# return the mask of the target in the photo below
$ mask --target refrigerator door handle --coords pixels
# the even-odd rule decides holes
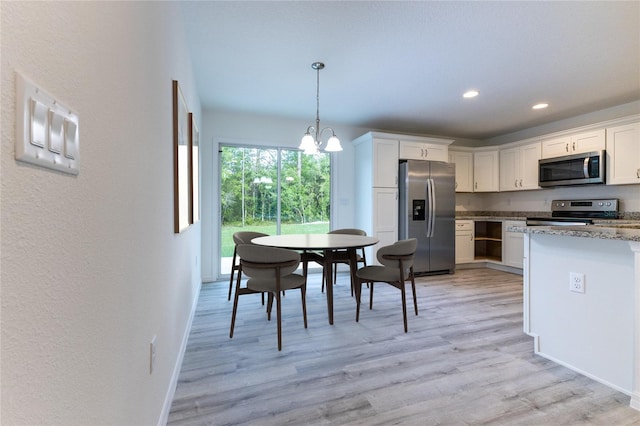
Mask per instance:
[[[426,181],[427,186],[426,195],[427,204],[426,209],[426,237],[428,238],[432,237],[433,233],[433,203],[435,202],[433,194],[433,179],[429,178]]]
[[[429,180],[430,184],[430,188],[429,190],[431,199],[429,208],[430,226],[430,232],[428,236],[430,238],[434,236],[435,228],[435,222],[436,204],[435,183],[434,179],[430,178]]]
[[[426,204],[425,209],[425,214],[426,218],[425,223],[425,237],[429,238],[431,231],[431,214],[430,216],[431,208],[431,179],[426,179],[426,189],[425,200]]]

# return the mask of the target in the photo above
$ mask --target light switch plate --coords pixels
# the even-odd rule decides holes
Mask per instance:
[[[79,173],[80,158],[79,151],[79,119],[78,114],[16,71],[16,131],[15,154],[17,160],[75,175]]]

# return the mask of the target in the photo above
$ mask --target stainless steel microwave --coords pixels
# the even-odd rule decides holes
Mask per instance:
[[[591,184],[605,184],[605,150],[597,151],[539,160],[539,187],[565,186]]]

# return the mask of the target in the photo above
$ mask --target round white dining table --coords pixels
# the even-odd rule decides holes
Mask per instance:
[[[251,243],[258,245],[302,251],[303,268],[306,276],[307,262],[312,261],[322,264],[326,281],[326,293],[329,324],[333,324],[333,275],[332,271],[334,259],[349,261],[352,284],[356,282],[356,273],[357,269],[356,254],[357,249],[377,244],[379,240],[373,237],[345,234],[286,234],[284,235],[273,235],[254,238]],[[322,255],[316,252],[322,250]]]

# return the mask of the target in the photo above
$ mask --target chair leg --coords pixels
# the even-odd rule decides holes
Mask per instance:
[[[276,291],[276,299],[277,321],[277,327],[278,347],[279,352],[282,348],[282,340],[281,319],[281,295],[279,291]]]
[[[239,296],[240,288],[241,276],[241,272],[239,271],[238,273],[234,301],[231,324],[230,329],[230,338],[234,337],[233,336],[235,322],[237,310]]]
[[[406,298],[404,286],[403,285],[400,287],[402,298],[402,306],[403,312],[404,330],[406,334],[408,331],[407,317],[406,302]]]
[[[370,282],[370,310],[372,310],[373,302],[374,282]]]
[[[303,314],[304,324],[305,330],[307,327],[307,321],[306,302],[306,283],[305,285],[301,287],[301,292],[302,306]]]
[[[271,319],[271,314],[273,302],[273,295],[272,293],[268,293],[267,310],[267,317],[269,322]]]
[[[233,285],[234,273],[237,267],[236,264],[236,259],[237,255],[235,247],[232,261],[231,272],[230,280],[229,285],[228,299],[230,302],[231,298],[232,287]]]
[[[413,299],[414,303],[414,307],[415,315],[418,315],[418,309],[416,293],[416,288],[414,279],[412,276],[411,282]]]
[[[358,279],[355,285],[357,286],[356,289],[356,322],[360,321],[359,320],[359,316],[361,301],[362,281]]]
[[[322,275],[321,288],[321,292],[324,293],[325,283],[325,277],[326,279],[325,272],[326,274],[324,267],[323,268]]]

